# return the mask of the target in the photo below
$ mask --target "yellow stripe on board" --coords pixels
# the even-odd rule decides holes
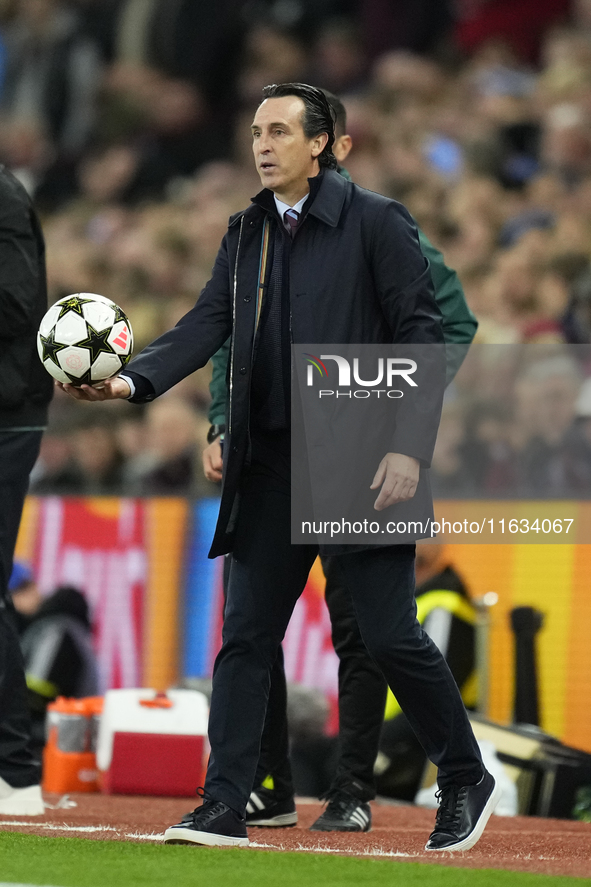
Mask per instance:
[[[540,708],[543,729],[559,737],[563,735],[565,723],[565,708],[571,601],[575,545],[515,545],[515,565],[514,606],[527,605],[541,610],[544,615],[544,625],[537,637],[537,651]]]
[[[563,738],[566,743],[591,752],[591,647],[590,638],[591,616],[591,595],[589,586],[591,574],[591,545],[578,545],[575,549],[568,650],[567,659],[566,695],[564,734]]]
[[[319,596],[324,597],[326,582],[320,558],[317,557],[311,569],[308,579],[309,586],[314,589],[315,593]]]
[[[181,588],[188,509],[187,503],[181,499],[160,499],[148,501],[146,505],[146,547],[148,554],[148,577],[146,590],[143,671],[143,685],[163,691],[178,681],[179,676]]]
[[[40,506],[39,498],[28,496],[25,502],[18,535],[15,552],[15,559],[21,560],[32,564],[34,557],[36,540]]]

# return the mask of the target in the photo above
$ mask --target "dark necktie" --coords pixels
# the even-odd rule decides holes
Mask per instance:
[[[299,213],[291,207],[290,209],[286,210],[284,214],[284,219],[286,223],[289,227],[289,231],[292,238],[294,237],[298,226],[299,220]]]

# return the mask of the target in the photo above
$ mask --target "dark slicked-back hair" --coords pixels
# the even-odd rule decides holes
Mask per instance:
[[[332,110],[335,121],[335,137],[337,138],[347,133],[347,114],[346,109],[342,101],[335,95],[328,90],[322,89],[323,92]]]
[[[337,169],[337,162],[332,150],[335,139],[335,114],[327,98],[322,90],[307,84],[299,83],[270,84],[262,89],[263,100],[291,96],[299,97],[304,102],[304,112],[302,124],[306,138],[311,139],[323,133],[327,133],[328,137],[327,144],[317,159],[321,167],[332,169]]]

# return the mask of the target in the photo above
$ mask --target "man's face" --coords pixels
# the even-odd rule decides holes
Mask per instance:
[[[317,159],[327,141],[326,133],[309,140],[305,135],[302,124],[305,106],[302,100],[295,96],[265,99],[258,109],[252,125],[254,158],[263,186],[272,190],[279,196],[296,197],[295,203],[308,192],[307,179],[317,174],[319,170]]]

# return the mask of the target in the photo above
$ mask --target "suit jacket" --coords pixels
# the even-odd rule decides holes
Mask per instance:
[[[293,242],[285,233],[289,259],[292,342],[325,344],[443,343],[441,315],[434,298],[432,281],[413,220],[401,204],[357,186],[330,170],[310,180],[310,196]],[[194,308],[172,329],[149,345],[129,366],[129,370],[148,379],[155,392],[142,400],[153,399],[208,362],[231,334],[229,385],[230,398],[221,506],[210,558],[231,550],[240,481],[249,453],[249,401],[251,372],[256,345],[258,288],[264,223],[268,217],[283,230],[271,191],[263,189],[248,208],[231,218],[210,278]],[[436,434],[409,442],[402,423],[392,450],[415,456],[426,466],[430,461]],[[263,284],[263,296],[268,283],[269,273]]]

